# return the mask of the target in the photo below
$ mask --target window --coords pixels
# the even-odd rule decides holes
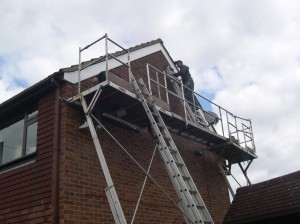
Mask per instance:
[[[3,165],[27,156],[36,152],[37,134],[37,117],[38,113],[36,109],[34,110],[30,110],[24,113],[20,116],[15,118],[9,122],[3,127],[1,127],[0,132],[0,165]]]

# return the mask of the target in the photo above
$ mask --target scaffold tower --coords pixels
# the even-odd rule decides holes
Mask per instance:
[[[176,133],[207,145],[216,158],[220,171],[224,177],[230,192],[234,197],[234,193],[227,178],[231,173],[231,166],[237,163],[250,186],[251,183],[247,175],[247,171],[253,160],[257,158],[254,142],[251,120],[236,116],[220,106],[200,95],[194,92],[193,102],[188,102],[184,96],[185,87],[181,81],[172,76],[171,64],[164,71],[160,71],[150,64],[147,64],[147,78],[146,82],[137,75],[132,73],[130,63],[130,51],[112,40],[106,35],[83,48],[79,48],[79,56],[77,94],[66,100],[70,103],[79,102],[83,109],[90,132],[93,140],[100,164],[103,171],[107,186],[105,191],[115,223],[125,224],[127,222],[105,159],[96,130],[97,126],[105,130],[145,174],[145,182],[148,177],[156,184],[158,190],[161,190],[178,209],[182,214],[186,223],[214,223],[210,214],[200,194],[170,133]],[[118,98],[122,97],[122,101],[114,101],[115,107],[121,107],[127,105],[134,107],[134,116],[129,115],[123,119],[112,117],[120,122],[133,128],[140,126],[147,127],[155,143],[154,153],[158,151],[165,165],[167,172],[179,199],[177,202],[173,201],[149,173],[152,159],[148,170],[144,169],[117,140],[109,132],[94,114],[96,107],[107,88],[113,89]],[[81,89],[81,72],[85,69],[101,60],[106,64],[105,71],[106,81],[85,90]],[[111,71],[109,65],[111,59],[128,69],[128,88],[123,87],[110,80]],[[100,41],[104,41],[105,49],[105,55],[88,63],[81,63],[81,53]],[[171,96],[176,98],[182,105],[183,111],[180,115],[167,110],[157,103],[156,98],[162,99],[168,104]],[[108,43],[120,48],[127,56],[125,61],[108,52]],[[202,105],[203,101],[209,103],[211,111],[204,109]],[[131,223],[133,223],[140,200],[138,200]],[[144,185],[142,186],[140,198],[144,189]],[[245,168],[242,162],[248,162]],[[106,104],[107,110],[110,106]]]

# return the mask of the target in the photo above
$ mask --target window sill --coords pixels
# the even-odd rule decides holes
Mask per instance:
[[[19,158],[16,159],[1,165],[0,166],[0,174],[5,173],[12,170],[19,168],[24,166],[35,162],[35,158],[37,153],[35,152],[33,152],[23,157]]]

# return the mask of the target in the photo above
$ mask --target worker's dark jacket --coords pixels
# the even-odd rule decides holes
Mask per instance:
[[[191,75],[189,71],[189,67],[185,65],[181,65],[180,67],[180,71],[179,72],[174,74],[175,77],[181,76],[183,84],[185,85],[187,81],[191,78]]]
[[[103,71],[101,72],[96,76],[99,82],[100,83],[106,80],[106,73],[107,72]]]

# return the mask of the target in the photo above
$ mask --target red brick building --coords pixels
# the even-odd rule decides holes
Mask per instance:
[[[0,223],[59,223],[63,224],[88,223],[115,223],[105,192],[107,185],[93,142],[90,131],[86,129],[79,129],[86,119],[81,106],[76,99],[78,88],[78,65],[60,70],[0,105]],[[147,171],[156,144],[147,129],[147,119],[140,117],[142,108],[130,83],[127,67],[115,62],[111,56],[109,63],[107,80],[95,86],[91,83],[92,76],[106,69],[106,58],[94,59],[79,66],[89,66],[82,70],[80,76],[80,92],[85,93],[87,101],[91,101],[95,91],[101,86],[102,91],[95,107],[95,115],[106,128],[97,129],[98,138],[126,219],[128,224],[132,219],[145,177],[145,174],[129,156],[128,153]],[[253,152],[232,142],[230,138],[220,135],[206,127],[187,121],[181,100],[173,94],[168,94],[161,88],[153,88],[152,93],[169,130],[214,222],[221,224],[230,204],[226,182],[219,169],[216,156],[220,155],[219,160],[238,162],[247,154],[249,159],[257,158]],[[183,223],[184,219],[181,213],[170,199],[177,203],[179,200],[166,170],[163,159],[156,153],[149,173],[168,195],[168,197],[148,178],[139,204],[134,223]],[[147,84],[147,64],[150,64],[160,71],[164,71],[166,65],[174,66],[173,61],[160,39],[130,48],[130,67],[136,79],[142,77]],[[122,50],[112,55],[123,62],[127,57],[126,51]],[[117,139],[118,143],[104,130],[106,129]],[[159,75],[158,80],[163,80]],[[122,147],[126,148],[127,154]]]

